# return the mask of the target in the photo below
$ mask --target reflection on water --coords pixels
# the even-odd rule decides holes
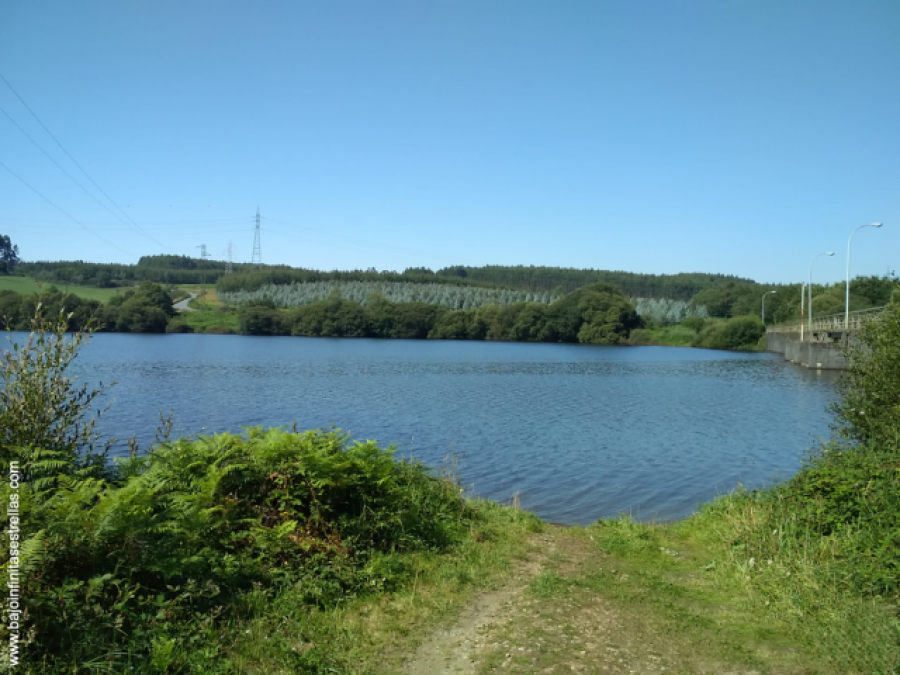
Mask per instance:
[[[286,425],[296,421],[300,428],[340,427],[360,439],[375,439],[437,467],[451,452],[460,457],[460,476],[471,493],[505,501],[518,491],[523,505],[550,521],[581,524],[626,511],[641,519],[685,517],[701,503],[736,486],[758,487],[796,472],[806,450],[829,433],[828,402],[834,398],[835,374],[810,371],[786,364],[779,356],[651,347],[620,348],[469,342],[353,340],[190,335],[142,336],[100,334],[78,359],[78,369],[90,382],[117,380],[112,407],[102,421],[102,431],[123,438],[135,434],[145,444],[154,437],[159,411],[175,410],[176,430],[187,434],[238,429],[243,425]]]

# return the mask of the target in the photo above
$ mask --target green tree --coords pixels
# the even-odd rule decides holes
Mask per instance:
[[[420,302],[399,303],[396,307],[394,324],[391,333],[391,337],[409,339],[422,339],[426,338],[443,313],[449,310],[445,308]]]
[[[456,340],[477,339],[484,339],[484,334],[479,338],[474,336],[473,325],[474,324],[477,310],[471,310],[461,309],[459,310],[452,310],[443,314],[428,334],[428,338],[433,339],[452,339]]]
[[[282,335],[287,333],[279,310],[262,306],[249,306],[240,308],[238,314],[239,330],[242,335]]]
[[[160,333],[165,332],[169,318],[163,310],[147,303],[141,298],[137,296],[133,296],[121,304],[115,318],[115,327],[119,332],[140,333]]]
[[[843,399],[833,407],[844,435],[862,442],[872,442],[878,445],[892,444],[896,447],[900,446],[900,303],[891,302],[883,313],[865,323],[856,336],[848,351],[850,367],[845,377]]]
[[[33,483],[64,472],[93,472],[103,465],[110,443],[101,444],[95,428],[95,419],[89,416],[90,408],[103,390],[90,388],[87,384],[76,385],[75,378],[67,373],[81,346],[89,341],[94,327],[88,324],[71,336],[67,334],[71,317],[61,310],[51,319],[46,318],[44,307],[38,303],[29,322],[28,336],[13,338],[11,349],[0,350],[0,471],[5,474],[11,460],[18,460],[24,467],[26,479]]]
[[[19,262],[18,252],[19,254],[18,246],[13,244],[8,235],[0,235],[0,273],[12,273]]]
[[[726,350],[755,349],[759,340],[765,333],[765,326],[757,315],[735,317],[726,321],[708,321],[690,344],[694,347]]]

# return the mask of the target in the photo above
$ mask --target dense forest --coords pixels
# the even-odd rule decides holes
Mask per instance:
[[[496,266],[474,267],[456,266],[437,270],[436,275],[485,282],[505,287],[522,289],[531,292],[557,291],[565,293],[590,284],[607,283],[616,286],[629,297],[663,298],[689,301],[701,290],[729,283],[757,284],[752,280],[719,274],[683,273],[668,275],[645,274],[617,271],[536,266]]]
[[[186,256],[157,255],[141,257],[136,265],[108,263],[92,263],[80,261],[40,261],[20,263],[17,268],[18,273],[32,276],[39,280],[55,283],[72,283],[107,288],[115,286],[126,286],[145,281],[167,284],[215,283],[227,270],[227,263],[193,258]],[[247,264],[234,264],[233,269],[253,268]]]
[[[402,273],[390,271],[377,271],[373,268],[366,270],[334,271],[329,272],[287,267],[283,268],[270,268],[231,274],[221,277],[217,283],[218,293],[253,292],[265,287],[273,286],[322,282],[353,282],[378,284],[393,283],[409,283],[447,285],[474,287],[503,288],[491,283],[465,279],[454,279],[450,281],[444,277],[440,277],[425,268],[409,268]]]

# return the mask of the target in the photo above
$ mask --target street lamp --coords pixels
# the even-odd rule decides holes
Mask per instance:
[[[765,299],[767,295],[776,293],[778,292],[773,290],[766,293],[762,296],[762,307],[761,318],[764,325],[765,323]]]
[[[808,283],[807,287],[809,300],[808,305],[808,328],[810,335],[810,339],[812,336],[812,318],[813,314],[812,295],[811,272],[813,262],[820,257],[825,256],[831,257],[834,256],[834,252],[824,252],[826,253],[821,253],[814,257],[810,264],[809,270]]]
[[[861,225],[855,229],[848,240],[847,255],[846,287],[845,302],[845,315],[844,328],[846,332],[849,328],[849,303],[850,281],[850,256],[852,239],[856,232],[865,227],[881,228],[883,224],[882,222]]]

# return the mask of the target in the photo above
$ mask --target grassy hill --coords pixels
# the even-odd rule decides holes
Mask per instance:
[[[59,282],[55,284],[45,281],[41,282],[30,276],[8,276],[0,275],[0,291],[9,290],[22,294],[39,293],[42,289],[47,289],[54,285],[61,290],[85,299],[101,301],[105,303],[119,291],[115,288],[100,288],[84,286]]]

